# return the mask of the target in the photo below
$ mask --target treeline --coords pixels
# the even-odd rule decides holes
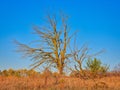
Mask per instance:
[[[95,58],[93,59],[88,59],[86,63],[85,67],[82,71],[77,69],[76,67],[76,70],[72,70],[71,68],[71,74],[70,72],[69,77],[75,77],[83,79],[90,79],[99,78],[113,76],[120,76],[120,64],[116,65],[114,69],[115,70],[109,71],[109,66],[107,65],[103,65],[101,61]],[[50,68],[46,68],[43,72],[38,72],[33,69],[28,70],[26,69],[22,69],[16,70],[9,68],[11,69],[1,71],[0,69],[0,76],[9,76],[24,77],[54,77],[58,78],[60,76],[58,72],[53,72],[48,69]],[[66,75],[61,75],[64,76]]]
[[[22,77],[31,76],[35,76],[39,75],[39,72],[37,72],[34,70],[21,69],[17,70],[10,69],[6,70],[0,71],[0,76],[13,76]]]

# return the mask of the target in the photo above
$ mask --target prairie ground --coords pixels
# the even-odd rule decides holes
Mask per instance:
[[[63,76],[65,77],[60,77],[57,79],[53,77],[25,77],[7,76],[9,77],[4,76],[0,76],[0,90],[120,90],[120,77],[118,76],[105,77],[97,79],[92,79],[84,80],[79,78],[67,77]]]

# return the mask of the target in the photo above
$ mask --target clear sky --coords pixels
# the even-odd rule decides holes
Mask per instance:
[[[59,11],[63,11],[68,15],[70,16],[69,22],[70,20],[71,31],[74,32],[74,30],[80,30],[79,34],[78,35],[80,43],[80,45],[84,43],[88,43],[90,48],[92,48],[93,52],[98,51],[102,49],[106,49],[106,52],[99,56],[97,57],[102,60],[103,63],[109,64],[112,69],[116,64],[120,63],[120,1],[118,0],[0,0],[0,68],[1,70],[11,68],[16,69],[25,68],[29,68],[29,66],[32,62],[28,59],[21,58],[21,55],[13,51],[16,49],[14,44],[12,42],[13,39],[17,39],[21,42],[25,43],[35,39],[34,35],[31,34],[33,25],[38,25],[42,23],[42,19],[46,14],[47,12],[54,13],[59,13]]]

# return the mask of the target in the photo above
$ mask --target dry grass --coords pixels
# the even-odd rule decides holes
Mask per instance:
[[[55,83],[55,81],[56,81],[54,77],[49,77],[47,81],[47,83],[45,86],[45,77],[18,77],[10,76],[8,77],[0,76],[0,90],[120,90],[120,77],[118,76],[105,77],[100,79],[90,80],[92,79],[88,80],[84,80],[79,78],[66,77],[62,77],[58,79],[58,83]]]

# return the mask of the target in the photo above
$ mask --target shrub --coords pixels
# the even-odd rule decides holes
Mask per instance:
[[[102,65],[101,61],[95,58],[92,60],[93,59],[88,59],[86,63],[86,68],[85,66],[86,70],[89,70],[95,78],[98,74],[103,75],[108,71],[109,67],[108,65]]]

